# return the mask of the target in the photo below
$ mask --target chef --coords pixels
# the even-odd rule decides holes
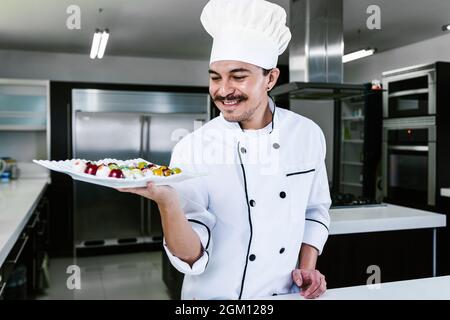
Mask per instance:
[[[156,201],[159,207],[164,235],[164,248],[173,266],[185,275],[182,290],[182,299],[245,299],[299,292],[306,298],[317,298],[327,290],[325,278],[316,268],[316,262],[328,237],[330,196],[325,165],[325,140],[321,129],[309,119],[275,105],[268,93],[276,84],[280,71],[276,68],[278,57],[287,47],[291,37],[286,21],[286,12],[279,6],[263,0],[210,0],[201,13],[201,22],[213,39],[209,69],[210,94],[217,108],[221,111],[220,115],[178,142],[173,151],[170,166],[177,166],[188,172],[199,173],[203,176],[168,186],[156,186],[151,182],[146,188],[120,189],[120,191],[132,192]]]

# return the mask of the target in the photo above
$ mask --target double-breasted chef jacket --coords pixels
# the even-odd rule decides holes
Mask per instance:
[[[257,130],[242,130],[239,123],[226,121],[222,114],[180,140],[173,150],[170,166],[201,174],[200,177],[173,184],[179,195],[182,208],[193,229],[198,235],[204,250],[202,256],[191,266],[172,254],[164,241],[164,247],[171,262],[176,269],[185,274],[181,299],[249,299],[298,291],[292,280],[291,272],[297,267],[299,254],[303,242],[318,249],[320,255],[327,239],[330,220],[328,211],[331,203],[325,163],[326,144],[322,131],[313,121],[291,111],[276,107],[273,101],[269,98],[269,106],[272,112],[272,122],[265,128]]]

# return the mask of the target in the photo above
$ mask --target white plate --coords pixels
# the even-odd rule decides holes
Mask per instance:
[[[33,162],[54,171],[64,173],[70,175],[75,180],[82,181],[103,186],[114,188],[126,188],[145,187],[149,181],[153,181],[157,185],[166,185],[202,176],[205,174],[193,174],[182,171],[181,173],[165,177],[166,176],[150,176],[134,179],[129,179],[106,177],[99,177],[84,173],[77,172],[73,170],[72,163],[77,160],[81,160],[86,162],[89,160],[81,159],[73,159],[69,160],[52,161],[48,160],[33,160]],[[124,162],[116,159],[104,159],[105,162],[110,163],[110,162],[119,163]],[[148,161],[141,159],[131,159],[131,161],[141,162],[140,161],[148,162]]]

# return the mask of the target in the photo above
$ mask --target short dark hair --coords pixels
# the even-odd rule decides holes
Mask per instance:
[[[269,74],[272,69],[268,69],[262,68],[263,75],[266,76]]]

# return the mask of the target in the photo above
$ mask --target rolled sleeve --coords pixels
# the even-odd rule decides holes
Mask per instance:
[[[329,233],[329,229],[327,225],[319,220],[318,219],[306,218],[305,224],[305,228],[303,242],[310,245],[314,247],[319,251],[319,256],[322,252],[328,237]],[[321,214],[322,216],[322,221],[326,220],[325,215],[328,215],[328,211],[324,208],[320,209],[321,208],[314,208],[314,214],[311,214],[308,216],[317,215],[318,211],[325,210],[325,212]]]
[[[203,273],[208,263],[209,259],[209,253],[204,249],[202,256],[196,261],[194,263],[191,267],[188,263],[184,261],[172,254],[172,253],[168,248],[164,239],[163,243],[165,251],[172,265],[180,272],[189,275],[197,275]]]

